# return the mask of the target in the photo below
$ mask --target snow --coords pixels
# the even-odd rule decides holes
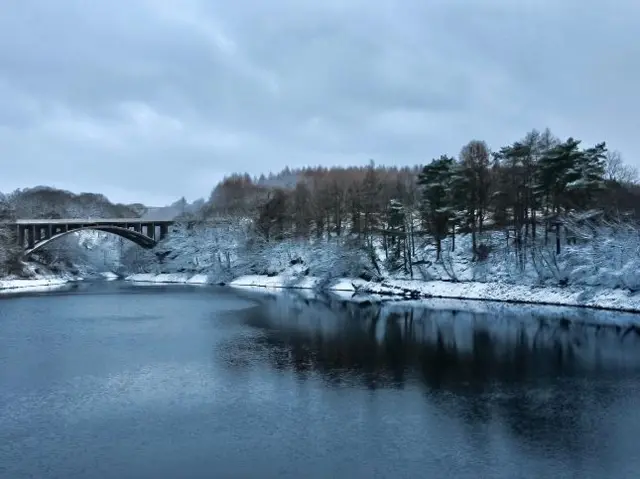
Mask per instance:
[[[203,285],[208,284],[209,284],[209,279],[207,275],[205,274],[197,274],[187,279],[187,284]]]
[[[201,274],[186,274],[182,273],[168,274],[137,273],[139,274],[130,275],[124,279],[127,281],[138,283],[169,284],[186,284],[199,285],[210,284],[207,275]]]
[[[362,286],[366,291],[372,293],[380,292],[390,294],[400,289],[406,295],[416,295],[429,298],[445,298],[490,301],[513,302],[528,304],[553,305],[587,307],[625,311],[635,311],[640,312],[640,295],[621,289],[613,289],[609,290],[600,288],[537,286],[517,285],[497,282],[489,283],[470,282],[462,283],[456,283],[441,281],[433,281],[427,282],[394,280],[381,284],[371,284]]]
[[[574,288],[566,288],[547,286],[538,287],[494,282],[495,283],[431,281],[389,280],[379,283],[368,282],[355,278],[333,280],[324,290],[337,293],[350,293],[349,295],[340,294],[341,297],[354,296],[364,294],[400,298],[418,298],[422,299],[437,298],[529,304],[596,308],[632,312],[640,312],[640,294],[633,294],[626,290],[617,289],[613,290]],[[293,289],[315,289],[321,287],[322,282],[320,278],[308,277],[296,278],[280,275],[276,276],[246,275],[238,278],[230,283],[230,287],[241,288]]]
[[[338,279],[330,282],[327,286],[323,286],[324,281],[322,278],[306,276],[278,275],[274,276],[256,275],[244,275],[230,282],[230,286],[237,288],[256,288],[279,289],[299,289],[303,290],[324,289],[328,291],[343,292],[347,292],[353,295],[356,291],[353,283],[362,283],[362,280],[344,279]]]
[[[295,289],[313,289],[318,286],[319,282],[318,278],[306,277],[295,278],[295,276],[283,275],[274,276],[256,275],[244,275],[230,282],[230,286],[234,287],[251,288],[260,287],[258,288]]]
[[[10,279],[0,280],[0,293],[9,292],[15,292],[16,290],[33,292],[46,290],[60,287],[66,285],[69,281],[69,279],[61,278],[48,278],[44,279]]]

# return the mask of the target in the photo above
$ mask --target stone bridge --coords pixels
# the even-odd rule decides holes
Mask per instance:
[[[68,234],[84,230],[96,230],[114,234],[129,240],[146,249],[151,249],[168,234],[169,226],[175,222],[171,220],[145,220],[137,218],[89,219],[20,219],[9,223],[15,228],[17,242],[23,247],[25,257],[53,241]]]

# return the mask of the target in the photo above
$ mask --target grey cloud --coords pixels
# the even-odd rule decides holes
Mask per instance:
[[[223,175],[243,169],[256,174],[290,165],[362,163],[372,158],[381,163],[416,164],[444,153],[456,154],[464,142],[480,137],[496,148],[523,135],[529,128],[549,126],[561,136],[572,135],[591,143],[605,139],[631,162],[639,155],[633,136],[640,100],[635,90],[640,78],[640,45],[635,40],[640,29],[640,8],[634,0],[619,0],[610,4],[595,1],[409,0],[405,2],[352,0],[252,2],[128,0],[93,2],[35,0],[28,2],[6,2],[0,20],[0,191],[37,184],[53,184],[76,190],[97,190],[122,201],[169,202],[180,196],[205,196]]]

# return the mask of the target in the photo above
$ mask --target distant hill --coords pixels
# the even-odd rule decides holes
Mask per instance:
[[[92,193],[76,193],[46,186],[39,186],[17,190],[4,197],[12,209],[12,215],[18,218],[84,218],[88,217],[103,218],[116,218],[139,217],[143,206],[138,204],[130,205],[112,203],[104,195]]]
[[[75,193],[46,186],[39,186],[17,190],[7,195],[1,196],[8,209],[7,217],[28,218],[139,218],[147,220],[169,220],[174,219],[184,214],[197,214],[206,202],[203,198],[190,203],[183,197],[170,205],[157,207],[145,205],[141,203],[125,204],[112,203],[108,198],[101,194],[89,193]]]
[[[184,197],[169,206],[157,207],[146,207],[146,211],[140,217],[146,220],[170,220],[175,218],[184,214],[194,214],[198,212],[205,203],[204,199],[200,199],[196,200],[192,203],[188,203]]]

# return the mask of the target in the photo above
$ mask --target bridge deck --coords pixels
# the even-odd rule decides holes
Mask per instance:
[[[15,225],[96,225],[103,224],[107,225],[126,224],[137,224],[141,223],[166,224],[174,223],[174,220],[154,220],[138,218],[74,218],[72,219],[19,219],[8,223]]]

